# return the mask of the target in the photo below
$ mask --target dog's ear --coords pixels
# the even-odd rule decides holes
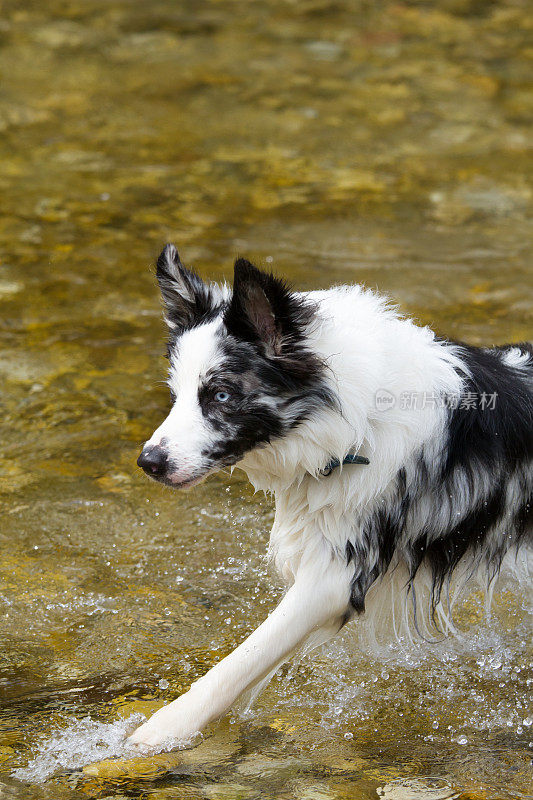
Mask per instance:
[[[195,273],[185,268],[182,264],[177,250],[173,244],[167,244],[157,260],[156,276],[162,293],[165,311],[165,319],[172,333],[178,334],[189,328],[193,327],[206,319],[216,306],[210,287]]]
[[[268,355],[280,355],[285,352],[292,342],[298,341],[305,325],[311,316],[309,309],[288,287],[284,282],[271,274],[261,271],[245,259],[239,258],[234,264],[234,278],[232,299],[225,313],[224,321],[229,333],[247,341],[263,344]]]

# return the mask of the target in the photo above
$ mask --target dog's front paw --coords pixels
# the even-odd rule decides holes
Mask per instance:
[[[152,717],[133,732],[126,741],[126,745],[132,745],[143,750],[157,750],[170,749],[180,746],[192,745],[199,734],[199,726],[192,723],[183,709],[182,698],[175,701],[157,711]]]

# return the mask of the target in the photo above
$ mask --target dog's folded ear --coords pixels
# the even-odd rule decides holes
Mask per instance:
[[[287,352],[291,345],[298,343],[313,312],[284,282],[271,274],[261,271],[245,259],[238,258],[234,266],[234,278],[232,299],[225,313],[224,322],[229,333],[243,340],[263,344],[268,355],[281,355]]]
[[[185,268],[181,262],[178,252],[174,245],[167,244],[158,258],[157,263],[156,275],[162,294],[165,311],[165,319],[172,334],[178,335],[187,329],[195,326],[208,319],[218,304],[210,287],[195,273]]]

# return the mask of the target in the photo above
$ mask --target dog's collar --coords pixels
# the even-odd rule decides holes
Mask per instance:
[[[338,459],[332,459],[320,473],[324,476],[329,476],[334,469],[342,465],[351,464],[370,464],[369,459],[363,456],[348,454],[341,463]]]

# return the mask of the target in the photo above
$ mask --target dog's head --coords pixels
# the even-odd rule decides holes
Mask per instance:
[[[176,488],[192,486],[216,469],[236,464],[247,452],[285,434],[325,403],[332,401],[324,380],[324,365],[309,348],[306,335],[315,313],[313,305],[291,291],[281,280],[256,268],[243,258],[235,262],[233,288],[205,283],[198,275],[182,266],[176,247],[167,244],[157,261],[157,278],[161,289],[169,332],[168,355],[170,366],[168,383],[173,404],[170,413],[145,445],[137,462],[149,476]]]

